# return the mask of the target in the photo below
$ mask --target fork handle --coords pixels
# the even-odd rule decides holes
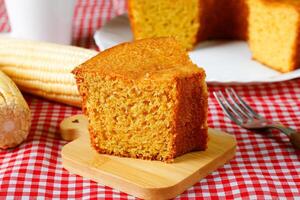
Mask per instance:
[[[300,149],[300,132],[293,132],[295,133],[291,133],[289,136],[290,141],[295,148]]]
[[[297,149],[300,149],[300,132],[298,132],[295,130],[284,126],[280,124],[275,124],[271,125],[271,128],[274,128],[279,130],[288,136],[292,145]]]

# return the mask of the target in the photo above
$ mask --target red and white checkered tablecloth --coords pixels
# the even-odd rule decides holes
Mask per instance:
[[[238,143],[237,153],[233,160],[194,185],[178,197],[178,199],[196,198],[247,199],[300,199],[300,152],[293,149],[284,135],[279,133],[272,136],[252,133],[237,126],[225,117],[211,93],[216,90],[223,90],[224,86],[210,85],[209,112],[209,126],[232,134],[236,136]],[[66,143],[59,138],[59,124],[64,118],[82,112],[78,109],[27,95],[26,98],[32,111],[33,117],[31,132],[26,142],[14,149],[0,151],[0,198],[15,199],[20,198],[29,199],[36,198],[41,199],[50,198],[87,199],[102,198],[133,199],[134,197],[103,185],[78,176],[69,174],[66,170],[62,168],[60,150]],[[287,82],[249,86],[232,86],[241,95],[258,111],[268,118],[279,121],[288,126],[300,130],[300,78]],[[91,36],[97,28],[101,27],[105,22],[115,16],[124,12],[126,8],[124,0],[81,0],[77,2],[74,20],[74,44],[82,47],[96,48]],[[0,33],[10,30],[3,0],[0,0]]]

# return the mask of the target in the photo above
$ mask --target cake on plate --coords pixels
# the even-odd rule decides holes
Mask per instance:
[[[210,39],[230,39],[247,40],[254,59],[276,70],[283,72],[288,72],[300,67],[300,44],[300,0],[187,0],[129,0],[129,16],[132,31],[135,39],[140,39],[153,37],[172,36],[182,45],[189,50],[193,48],[199,42]]]

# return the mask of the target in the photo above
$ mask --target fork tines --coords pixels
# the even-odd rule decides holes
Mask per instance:
[[[220,91],[213,92],[214,95],[220,105],[222,109],[229,118],[239,125],[240,125],[244,122],[255,119],[259,119],[262,117],[254,111],[235,91],[231,88],[225,90],[226,93],[228,97],[227,99],[224,94]]]

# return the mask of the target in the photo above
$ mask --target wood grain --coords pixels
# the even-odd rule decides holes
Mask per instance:
[[[90,145],[89,141],[89,137],[87,129],[87,119],[82,114],[65,119],[61,124],[61,130],[68,139],[80,136],[80,137],[64,146],[61,153],[62,157],[62,162],[65,169],[72,173],[77,174],[108,186],[119,190],[140,198],[147,199],[167,199],[175,197],[212,172],[230,160],[234,156],[236,147],[236,141],[234,137],[226,133],[211,129],[209,129],[209,138],[208,149],[205,151],[192,152],[176,158],[174,163],[169,164],[158,161],[149,161],[98,154]],[[71,134],[74,133],[74,137]]]

